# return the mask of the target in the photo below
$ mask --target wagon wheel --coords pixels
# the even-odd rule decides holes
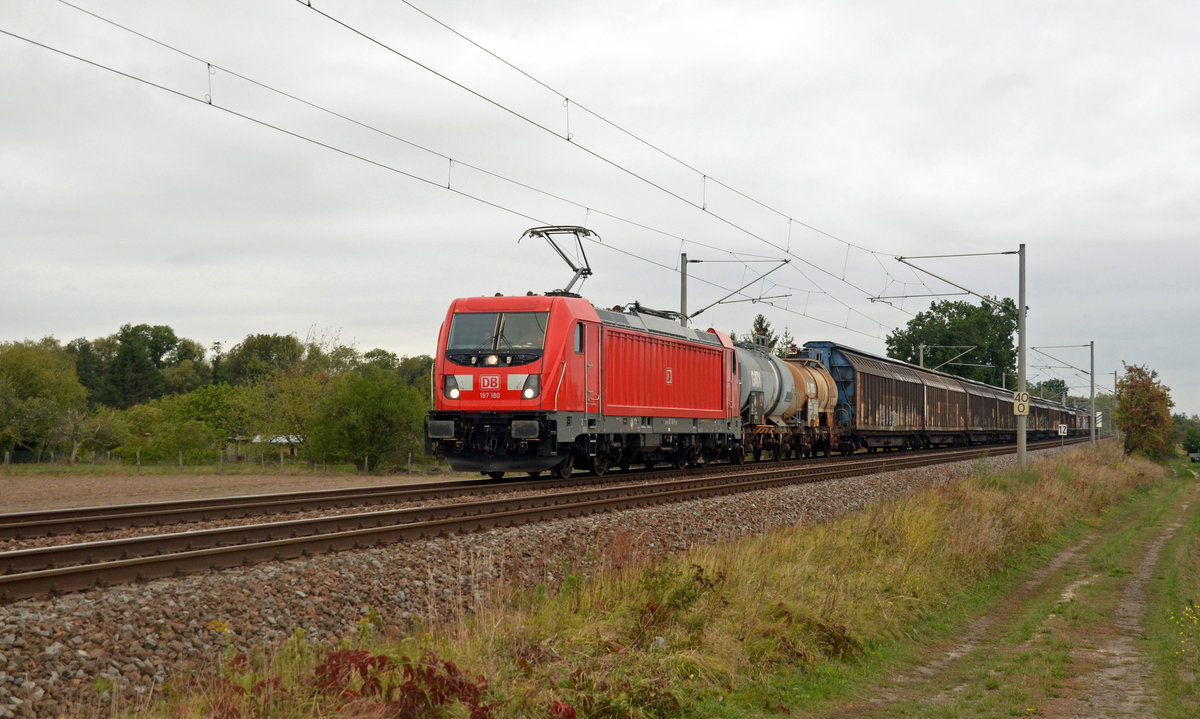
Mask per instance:
[[[543,472],[539,470],[537,471],[530,471],[526,472],[527,476],[534,478],[539,477],[542,473]]]
[[[490,478],[498,480],[504,477],[505,473],[504,471],[491,471],[486,473]]]
[[[568,455],[553,471],[555,475],[562,479],[566,479],[570,477],[574,469],[574,455]]]
[[[598,455],[590,459],[590,470],[598,477],[602,476],[607,473],[612,464],[610,459],[604,455]]]
[[[642,463],[643,467],[647,470],[651,470],[656,466],[656,461],[654,458],[647,456]]]

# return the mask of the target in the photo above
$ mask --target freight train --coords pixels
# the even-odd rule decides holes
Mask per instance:
[[[1016,441],[1012,392],[824,341],[810,342],[780,358],[760,344],[732,342],[728,335],[713,329],[702,331],[681,326],[670,315],[636,305],[602,310],[569,291],[542,295],[474,297],[453,300],[441,327],[433,369],[433,408],[426,419],[426,452],[447,459],[453,469],[500,477],[509,472],[569,474],[580,468],[602,475],[613,467],[670,465],[680,467],[716,461],[732,462],[887,449],[908,449]],[[1090,414],[1051,401],[1033,399],[1028,427],[1030,438],[1057,436],[1060,424],[1076,435],[1089,431]]]

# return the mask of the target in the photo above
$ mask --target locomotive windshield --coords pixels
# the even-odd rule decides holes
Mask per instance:
[[[482,312],[478,313],[456,313],[452,320],[446,348],[447,356],[477,353],[516,354],[540,353],[544,345],[549,312]]]

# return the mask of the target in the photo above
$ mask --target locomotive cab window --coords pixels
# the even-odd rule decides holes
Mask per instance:
[[[456,313],[452,320],[446,347],[447,359],[460,364],[474,365],[481,364],[500,364],[509,365],[529,363],[540,359],[544,346],[549,312],[489,312],[467,313]]]
[[[582,353],[584,349],[584,327],[583,323],[577,323],[575,331],[574,349],[577,354]]]

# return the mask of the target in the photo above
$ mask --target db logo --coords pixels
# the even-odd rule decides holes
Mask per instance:
[[[480,376],[480,391],[496,390],[500,390],[500,377],[495,375],[488,376]]]

